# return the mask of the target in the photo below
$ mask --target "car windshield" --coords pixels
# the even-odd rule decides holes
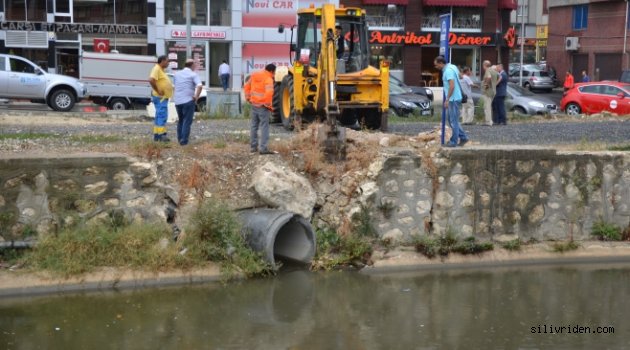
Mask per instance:
[[[516,84],[508,84],[508,88],[510,91],[512,95],[519,96],[534,96],[535,94],[524,88]]]
[[[409,91],[401,87],[394,83],[391,83],[390,81],[389,88],[390,95],[396,95],[408,93]]]

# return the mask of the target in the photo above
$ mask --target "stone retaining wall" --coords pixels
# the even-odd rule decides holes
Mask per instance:
[[[374,216],[379,235],[397,240],[405,240],[430,232],[441,234],[449,231],[458,235],[499,240],[528,239],[545,240],[588,239],[594,222],[599,220],[625,228],[630,225],[630,155],[626,152],[558,152],[548,149],[505,149],[464,148],[451,151],[446,149],[425,158],[404,150],[386,158],[376,180],[376,190],[373,196]]]
[[[28,158],[0,158],[0,241],[36,239],[36,233],[42,235],[79,220],[83,221],[112,219],[118,213],[130,220],[143,220],[157,218],[168,221],[169,212],[173,212],[178,199],[176,191],[157,182],[156,164],[135,161],[123,155],[111,155],[89,154],[80,156]]]

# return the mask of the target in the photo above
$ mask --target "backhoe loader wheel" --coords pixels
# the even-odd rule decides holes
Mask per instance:
[[[374,109],[367,109],[361,113],[362,115],[360,124],[368,129],[375,130],[380,129],[382,125],[382,121],[383,117],[382,113],[378,110]]]
[[[281,93],[281,87],[282,83],[281,82],[278,82],[274,83],[274,90],[272,102],[273,112],[272,110],[271,116],[270,123],[280,123],[281,121],[281,111],[282,102]]]
[[[294,104],[294,88],[293,77],[290,75],[288,75],[283,78],[280,89],[279,95],[281,102],[281,104],[278,109],[279,111],[283,126],[288,130],[293,130],[296,120],[296,116]]]

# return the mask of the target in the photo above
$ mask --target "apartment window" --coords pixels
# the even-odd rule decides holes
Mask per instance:
[[[587,28],[588,10],[588,5],[586,4],[584,5],[577,5],[573,7],[573,29],[576,30],[583,30]]]
[[[477,32],[481,31],[482,23],[482,16],[483,8],[475,7],[430,7],[425,9],[421,24],[421,30],[439,30],[441,22],[439,17],[440,15],[450,13],[451,15],[451,30],[456,30],[462,32]]]
[[[99,24],[103,23],[112,24],[129,24],[146,25],[148,9],[146,1],[138,0],[102,0],[98,3],[93,0],[74,0],[73,5],[74,21],[78,23],[94,23]]]
[[[6,20],[13,21],[46,21],[46,0],[7,0],[5,10]]]
[[[186,0],[164,0],[165,12],[165,17],[167,24],[174,24],[179,25],[186,24]],[[208,0],[190,0],[191,6],[191,25],[208,25],[207,15],[208,9]],[[214,7],[214,0],[213,5]]]

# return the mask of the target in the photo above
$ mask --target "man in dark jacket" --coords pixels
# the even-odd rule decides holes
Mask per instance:
[[[505,105],[505,99],[507,94],[507,90],[508,76],[504,69],[502,64],[498,64],[496,67],[499,74],[499,79],[496,86],[496,94],[492,102],[493,106],[493,113],[496,119],[493,124],[503,125],[507,125],[507,119]]]

